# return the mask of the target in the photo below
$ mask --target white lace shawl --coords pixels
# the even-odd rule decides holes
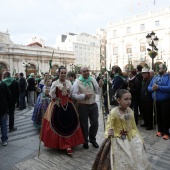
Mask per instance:
[[[57,80],[52,83],[52,85],[50,91],[50,95],[52,98],[56,98],[56,87],[60,90],[64,89],[63,88],[63,84],[66,84],[66,88],[68,92],[69,92],[72,86],[71,82],[67,80],[64,81],[66,82],[62,83],[58,80],[60,79]]]

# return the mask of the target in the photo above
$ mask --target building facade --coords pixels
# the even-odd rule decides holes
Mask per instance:
[[[67,34],[58,36],[56,40],[56,45],[58,49],[63,50],[73,51],[75,55],[76,60],[75,63],[76,66],[80,67],[84,65],[88,66],[92,73],[99,73],[100,71],[100,40],[95,36],[88,34],[84,33],[78,34],[69,33]]]
[[[106,61],[107,69],[114,65],[119,65],[124,72],[128,69],[135,68],[139,64],[143,65],[147,64],[152,69],[152,62],[147,50],[149,46],[146,41],[146,37],[148,33],[154,31],[159,40],[157,48],[158,48],[158,54],[154,60],[154,63],[161,63],[165,62],[168,66],[168,69],[170,69],[170,7],[142,14],[137,15],[132,17],[113,22],[110,22],[106,28],[107,36],[107,43],[106,48],[107,54]]]
[[[26,46],[22,45],[17,45],[13,43],[10,39],[10,34],[9,36],[8,32],[4,33],[0,32],[0,68],[3,72],[7,70],[11,72],[11,74],[22,72],[26,75],[33,73],[36,75],[38,74],[41,75],[41,73],[49,72],[53,74],[59,66],[64,65],[70,72],[70,65],[71,63],[75,63],[75,60],[74,53],[70,51],[60,50],[58,50],[54,48],[45,46],[35,41],[35,37],[33,42]],[[52,61],[52,69],[50,69],[50,65],[49,63],[51,59]]]
[[[96,36],[100,41],[100,62],[101,66],[100,64],[101,68],[101,70],[103,73],[105,69],[106,71],[106,42],[107,44],[106,37],[106,33],[105,29],[99,28],[97,30]]]

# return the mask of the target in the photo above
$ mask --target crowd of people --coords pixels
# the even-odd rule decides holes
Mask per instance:
[[[170,138],[169,130],[170,126],[170,118],[169,114],[170,110],[168,106],[170,102],[170,75],[165,64],[159,64],[159,73],[154,73],[154,71],[140,65],[135,69],[130,70],[124,74],[119,66],[113,66],[109,75],[107,71],[96,78],[91,76],[88,67],[84,66],[80,69],[81,75],[77,76],[74,72],[67,72],[67,69],[63,66],[60,67],[53,78],[46,72],[42,78],[38,75],[35,79],[34,73],[25,78],[23,73],[17,74],[13,78],[9,72],[0,73],[0,104],[0,112],[1,138],[3,146],[6,146],[8,138],[7,133],[7,119],[9,114],[9,133],[18,129],[14,124],[14,112],[16,107],[20,110],[26,109],[27,105],[24,99],[27,97],[28,106],[33,107],[34,110],[31,118],[36,128],[40,129],[40,139],[46,147],[66,150],[67,154],[72,155],[74,146],[82,144],[84,149],[89,149],[89,142],[96,148],[100,148],[96,140],[99,124],[98,120],[99,112],[96,102],[96,94],[102,93],[104,109],[107,120],[105,131],[106,140],[102,144],[101,149],[95,160],[93,167],[94,170],[99,166],[108,167],[119,169],[133,169],[150,170],[150,165],[145,154],[144,142],[137,128],[138,123],[147,130],[152,130],[156,125],[157,129],[156,135],[166,140]],[[103,165],[103,159],[105,159],[102,154],[107,155],[108,160]],[[107,154],[108,149],[103,149],[109,146],[109,151]],[[110,139],[114,138],[113,143]]]

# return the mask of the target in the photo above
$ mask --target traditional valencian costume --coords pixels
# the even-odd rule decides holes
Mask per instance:
[[[45,146],[50,148],[67,149],[84,143],[84,140],[83,135],[81,130],[77,113],[75,108],[70,98],[69,97],[69,90],[70,90],[72,85],[71,85],[70,81],[66,80],[63,83],[58,80],[52,83],[50,94],[52,98],[52,101],[49,106],[46,112],[43,120],[42,133],[41,139],[44,143]]]
[[[49,96],[45,94],[45,92],[47,89],[50,93],[50,86],[44,86],[42,90],[42,93],[40,93],[37,99],[36,103],[34,107],[33,115],[32,116],[32,120],[34,123],[35,127],[40,128],[41,126],[42,121],[42,117],[43,117],[47,109],[50,102],[50,100]]]
[[[140,135],[135,123],[133,111],[129,108],[127,108],[124,114],[120,113],[119,107],[115,107],[111,112],[111,115],[109,115],[106,127],[105,135],[108,137],[108,131],[111,127],[114,131],[113,146],[111,146],[110,138],[107,138],[103,143],[94,163],[92,170],[101,170],[105,168],[107,170],[115,170],[113,169],[120,170],[149,170],[151,169],[145,152],[143,141]]]

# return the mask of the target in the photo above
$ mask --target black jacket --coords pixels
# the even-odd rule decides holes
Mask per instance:
[[[34,78],[28,78],[27,80],[28,86],[27,87],[27,91],[35,91],[35,87],[36,83]]]
[[[134,79],[130,80],[129,81],[130,92],[132,96],[132,101],[137,100],[141,99],[140,98],[141,88],[139,80],[138,80],[136,76]]]
[[[143,81],[142,85],[143,83],[142,87],[141,92],[141,100],[144,101],[152,101],[152,93],[148,91],[148,87],[150,83],[151,80],[145,80],[147,81]]]
[[[26,80],[23,76],[21,79],[20,77],[19,84],[19,89],[21,93],[24,93],[26,90]]]
[[[7,113],[8,111],[9,106],[12,100],[12,97],[8,87],[7,86],[4,82],[0,82],[0,116],[1,116]]]
[[[11,104],[15,105],[19,96],[19,85],[18,81],[14,80],[13,80],[11,84],[10,83],[10,87],[9,85],[8,87],[10,91],[12,96],[12,100]]]

